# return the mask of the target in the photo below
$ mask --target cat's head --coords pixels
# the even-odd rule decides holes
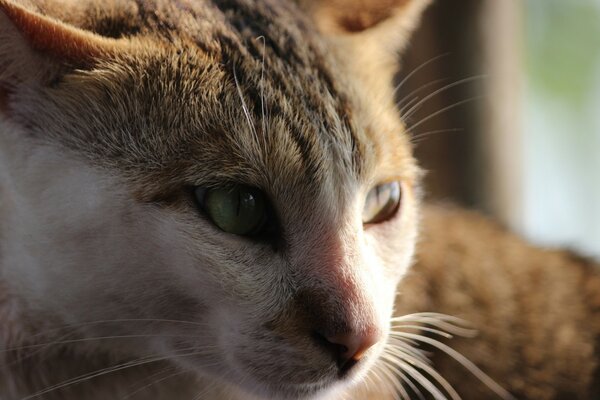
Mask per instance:
[[[363,377],[385,343],[397,284],[409,266],[416,234],[418,173],[406,133],[394,107],[391,84],[397,50],[404,44],[426,2],[418,0],[356,1],[302,1],[298,4],[275,0],[183,1],[41,2],[26,8],[7,0],[0,0],[0,168],[2,273],[35,314],[58,325],[113,320],[82,325],[87,335],[140,335],[134,339],[97,344],[141,356],[159,356],[247,391],[272,397],[305,398]]]

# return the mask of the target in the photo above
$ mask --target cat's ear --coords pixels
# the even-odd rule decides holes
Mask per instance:
[[[63,71],[67,68],[85,68],[91,66],[99,59],[109,57],[121,51],[125,44],[122,40],[106,38],[68,25],[59,21],[30,10],[9,0],[0,0],[0,92],[16,85],[21,82],[34,81],[49,79],[59,71]]]
[[[351,68],[351,72],[358,75],[367,80],[369,85],[376,85],[375,90],[383,90],[385,86],[389,84],[396,70],[399,52],[405,47],[413,31],[418,26],[422,13],[431,0],[297,0],[298,5],[306,11],[322,35],[331,41],[343,63]]]
[[[405,45],[415,27],[418,25],[422,13],[431,0],[297,0],[301,7],[309,14],[323,34],[331,36],[345,36],[350,35],[367,40],[371,37],[382,45],[396,51]]]

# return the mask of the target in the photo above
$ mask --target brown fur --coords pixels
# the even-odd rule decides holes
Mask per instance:
[[[474,362],[519,399],[541,400],[600,399],[600,265],[565,251],[540,249],[530,245],[482,215],[450,207],[428,207],[425,213],[422,236],[418,248],[417,263],[400,287],[396,311],[398,315],[416,311],[435,311],[457,316],[469,321],[480,332],[476,338],[453,338],[447,343]],[[491,392],[457,363],[446,356],[437,353],[433,362],[437,370],[450,381],[464,399],[494,398]]]
[[[132,186],[136,201],[187,212],[193,205],[180,191],[199,182],[242,180],[264,188],[274,198],[285,199],[296,220],[318,210],[310,210],[286,189],[290,186],[303,188],[323,179],[365,178],[367,170],[372,172],[371,180],[398,178],[406,183],[405,201],[413,201],[419,175],[409,143],[393,107],[391,83],[396,49],[401,49],[427,1],[352,2],[343,9],[340,2],[299,1],[308,13],[306,17],[294,4],[274,1],[125,1],[79,2],[70,11],[46,1],[36,7],[40,12],[86,30],[86,39],[118,47],[118,55],[84,46],[66,47],[27,18],[14,18],[20,29],[34,34],[32,57],[50,57],[41,84],[25,102],[12,88],[0,87],[0,110],[27,127],[33,139],[57,143],[95,165],[118,172]],[[426,210],[417,264],[402,284],[397,301],[397,315],[418,311],[434,311],[457,315],[471,322],[481,332],[478,338],[453,340],[452,345],[521,399],[598,398],[597,373],[600,295],[600,279],[594,264],[565,252],[543,251],[530,246],[484,218],[464,211],[433,208]],[[126,359],[126,355],[107,352],[89,354],[75,346],[62,346],[13,368],[14,352],[4,353],[2,385],[18,385],[25,392]],[[55,321],[33,321],[23,326],[28,309],[4,291],[1,301],[2,341],[7,347],[29,345],[29,337]],[[436,366],[466,400],[492,397],[489,391],[448,359],[435,354]],[[118,374],[52,394],[45,398],[121,395],[123,391],[95,393],[94,385],[127,384],[156,371],[146,369]],[[331,293],[313,291],[306,297],[300,290],[292,302],[301,316],[273,318],[273,331],[281,337],[299,338],[296,327],[304,319],[318,319],[301,308],[318,309],[314,295]],[[249,150],[258,143],[243,127],[249,119],[261,122],[263,107],[271,113],[266,144],[269,156],[266,161]],[[140,398],[166,399],[195,380],[186,374],[158,394],[151,389],[138,393]],[[91,55],[95,62],[76,70],[72,64],[56,66],[60,58]],[[55,21],[55,27],[70,44],[78,43],[80,31]],[[186,299],[170,294],[164,311],[185,310]],[[18,87],[21,70],[1,61],[9,72],[3,79]],[[321,237],[311,246],[329,255]],[[271,373],[281,373],[280,364],[269,364]],[[61,132],[57,137],[45,137],[46,132]],[[198,159],[212,169],[198,168]],[[380,33],[392,33],[388,43]],[[98,135],[109,126],[111,135]],[[331,315],[345,307],[332,308]],[[99,110],[104,119],[95,118]]]

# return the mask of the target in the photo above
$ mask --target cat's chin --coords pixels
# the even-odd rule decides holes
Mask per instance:
[[[332,394],[346,390],[357,382],[361,381],[368,373],[370,368],[375,361],[376,357],[370,356],[359,361],[350,370],[342,371],[333,363],[326,367],[317,368],[313,366],[297,366],[297,369],[286,374],[275,374],[272,370],[266,369],[262,371],[258,368],[250,366],[241,370],[239,362],[232,368],[234,372],[229,377],[246,393],[250,393],[261,399],[302,400],[332,399],[336,397]],[[289,371],[291,365],[281,365],[280,369]]]
[[[217,378],[233,395],[231,397],[236,399],[253,400],[265,399],[280,400],[318,400],[336,398],[336,393],[345,392],[368,373],[370,367],[374,360],[363,360],[350,371],[342,374],[335,366],[317,372],[313,370],[314,375],[308,374],[299,367],[297,375],[306,375],[307,379],[303,382],[299,383],[291,377],[287,379],[258,373],[249,369],[239,369],[240,365],[222,366],[207,370],[202,361],[198,360],[198,364],[194,366],[193,360],[187,360],[192,362],[186,366],[196,369],[200,374],[205,376],[208,374],[211,379]]]
[[[265,399],[280,400],[315,400],[330,399],[334,397],[336,393],[343,391],[344,388],[348,386],[348,383],[337,380],[326,380],[314,383],[296,384],[289,384],[285,382],[250,382],[248,379],[233,383],[228,383],[231,387],[231,391],[237,395],[233,398],[248,400],[261,400]]]
[[[339,372],[338,368],[334,365],[329,368],[307,372],[307,368],[299,367],[295,377],[270,376],[264,373],[257,373],[257,369],[242,368],[240,363],[234,364],[217,362],[207,367],[212,364],[201,358],[186,357],[185,361],[180,358],[179,362],[184,364],[184,368],[194,371],[200,378],[204,377],[214,384],[215,379],[220,383],[220,387],[226,388],[226,393],[232,393],[231,399],[258,400],[270,399],[275,400],[318,400],[335,398],[335,394],[346,390],[368,373],[368,366],[372,363],[367,360],[363,360],[350,371],[343,374]],[[296,376],[304,376],[301,383]]]
[[[332,398],[334,393],[338,391],[337,385],[318,384],[312,385],[286,385],[282,384],[274,386],[273,385],[263,386],[251,389],[245,387],[240,389],[243,391],[240,398],[246,399],[249,396],[254,396],[258,399],[297,400],[309,400],[328,399]]]

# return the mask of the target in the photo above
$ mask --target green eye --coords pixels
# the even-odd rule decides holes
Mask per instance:
[[[398,181],[377,185],[369,192],[366,198],[362,218],[364,224],[373,224],[385,221],[393,217],[398,210],[401,198],[401,189]]]
[[[230,186],[210,189],[198,188],[195,189],[195,195],[199,203],[210,218],[219,228],[226,232],[238,235],[252,235],[260,233],[266,222],[267,218],[267,207],[264,194],[259,190],[255,188],[242,185],[234,185]]]

